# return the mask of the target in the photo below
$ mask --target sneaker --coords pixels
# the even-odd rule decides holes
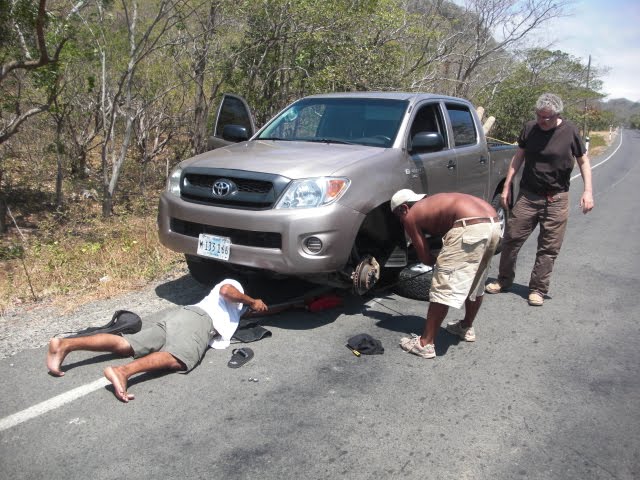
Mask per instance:
[[[507,291],[510,287],[510,285],[504,285],[499,282],[500,281],[496,281],[486,285],[485,290],[486,293],[493,294],[501,293]]]
[[[468,342],[473,342],[476,340],[475,333],[473,327],[466,327],[466,328],[461,325],[462,320],[454,322],[447,323],[446,330],[450,333],[456,335]]]
[[[544,302],[544,299],[542,294],[536,291],[531,291],[528,297],[528,301],[529,305],[534,306],[542,306]]]
[[[400,339],[400,345],[402,349],[409,353],[417,355],[423,358],[435,358],[436,356],[434,344],[428,344],[423,347],[420,343],[420,337],[415,334],[410,334],[413,336]]]

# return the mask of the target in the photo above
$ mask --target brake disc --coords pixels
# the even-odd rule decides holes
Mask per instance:
[[[362,295],[371,289],[372,289],[380,277],[380,266],[374,257],[367,255],[356,267],[351,275],[355,293]]]

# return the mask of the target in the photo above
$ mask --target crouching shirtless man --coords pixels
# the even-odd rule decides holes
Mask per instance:
[[[62,364],[68,354],[78,350],[115,353],[124,357],[129,356],[134,358],[132,362],[119,366],[111,366],[104,369],[104,376],[112,383],[116,397],[125,403],[134,399],[134,395],[127,392],[127,383],[129,378],[137,373],[163,370],[188,372],[199,363],[208,347],[222,349],[227,347],[238,325],[243,305],[248,305],[253,312],[265,312],[268,308],[262,300],[253,298],[245,294],[242,285],[235,280],[228,279],[218,283],[203,300],[194,305],[169,309],[154,323],[137,333],[123,336],[105,333],[75,338],[52,338],[49,343],[46,364],[51,375],[63,377]]]
[[[462,193],[441,193],[429,196],[404,189],[393,195],[390,204],[393,213],[398,217],[411,240],[421,262],[430,266],[435,266],[429,296],[429,305],[423,333],[419,338],[415,333],[411,338],[402,338],[399,346],[406,351],[424,358],[434,358],[436,354],[434,344],[436,335],[450,307],[459,308],[465,306],[465,319],[447,324],[446,330],[470,342],[475,341],[475,333],[472,326],[482,302],[487,273],[501,235],[501,224],[494,208],[482,199]],[[425,234],[443,237],[443,246],[436,260],[425,240]]]

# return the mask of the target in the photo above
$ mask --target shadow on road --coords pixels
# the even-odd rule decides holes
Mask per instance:
[[[294,278],[288,278],[276,279],[257,276],[247,276],[241,282],[246,293],[255,298],[260,298],[269,306],[282,304],[293,299],[299,299],[309,296],[314,297],[319,296],[323,287]],[[303,308],[296,308],[249,319],[254,323],[265,326],[276,326],[280,328],[296,330],[306,330],[316,328],[334,321],[344,312],[343,306],[314,312],[307,311]],[[197,303],[209,293],[210,288],[198,283],[188,274],[177,279],[171,280],[156,287],[155,291],[158,296],[179,306],[189,305]],[[348,297],[348,293],[336,291],[337,295]]]
[[[120,360],[124,358],[114,354],[109,353],[96,356],[72,363],[66,363],[60,368],[65,373],[76,368],[88,365],[96,364],[98,363],[116,360]]]

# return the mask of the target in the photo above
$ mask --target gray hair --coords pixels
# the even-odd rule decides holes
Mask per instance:
[[[548,110],[552,111],[554,115],[559,114],[563,112],[563,103],[560,97],[554,94],[550,93],[543,93],[538,99],[536,103],[536,111],[544,110]]]

